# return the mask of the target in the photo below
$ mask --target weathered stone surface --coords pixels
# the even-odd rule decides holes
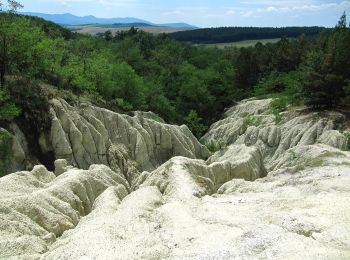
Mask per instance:
[[[10,150],[6,167],[4,174],[28,169],[34,166],[32,163],[37,162],[35,158],[29,158],[31,157],[29,153],[27,140],[22,132],[16,124],[13,123],[9,125],[8,130],[0,128],[0,134],[10,137],[4,144],[2,139],[0,145],[9,145]]]
[[[116,148],[122,147],[129,159],[135,161],[139,169],[144,170],[152,170],[174,156],[183,156],[191,158],[207,158],[209,154],[206,148],[200,144],[186,126],[177,126],[164,124],[151,119],[144,118],[141,113],[137,113],[135,117],[119,114],[103,109],[86,104],[76,108],[70,106],[63,100],[52,100],[51,105],[52,122],[51,137],[52,146],[57,159],[65,159],[71,164],[84,169],[95,163],[102,164],[113,167],[115,164],[114,152]]]
[[[115,186],[123,190],[123,194],[122,199],[130,189],[127,181],[121,173],[114,172],[106,166],[100,165],[93,165],[87,170],[71,169],[57,177],[43,166],[35,166],[31,172],[20,172],[8,175],[0,179],[0,259],[16,256],[20,256],[27,258],[46,252],[48,250],[48,246],[66,231],[75,227],[79,222],[82,217],[90,213],[94,206],[95,201],[107,188]]]
[[[203,142],[217,142],[225,145],[238,144],[245,144],[248,146],[254,146],[258,148],[262,154],[266,168],[269,170],[273,170],[279,158],[283,157],[285,153],[289,154],[289,150],[296,146],[301,146],[312,145],[317,143],[329,145],[339,149],[345,149],[347,141],[345,137],[336,130],[336,121],[345,121],[344,117],[339,113],[335,112],[315,113],[307,114],[297,113],[294,111],[284,113],[284,117],[281,123],[276,123],[273,116],[269,110],[271,99],[261,100],[250,99],[242,101],[236,106],[226,112],[226,118],[212,125],[208,133],[202,139]]]
[[[42,166],[37,166],[30,172],[19,172],[0,179],[0,258],[47,259],[350,259],[350,152],[340,150],[344,145],[344,138],[336,129],[337,123],[343,119],[336,113],[314,114],[286,113],[281,123],[277,124],[269,111],[270,100],[252,100],[242,102],[227,112],[227,118],[213,125],[202,140],[209,141],[220,141],[225,146],[205,161],[208,152],[195,139],[186,127],[171,126],[144,118],[140,112],[134,117],[119,114],[87,105],[74,109],[60,99],[52,102],[53,123],[50,140],[52,148],[60,159],[55,161],[55,173],[49,172]],[[50,142],[42,141],[46,149],[50,150]],[[71,163],[88,170],[80,170],[69,165]],[[88,166],[92,163],[106,164]]]

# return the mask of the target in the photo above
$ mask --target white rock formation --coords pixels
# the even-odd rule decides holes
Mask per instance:
[[[79,222],[82,217],[89,214],[92,210],[96,199],[109,187],[115,187],[121,191],[117,194],[121,199],[126,196],[130,189],[128,183],[121,172],[114,172],[107,167],[102,165],[92,165],[88,171],[76,169],[71,169],[67,172],[56,177],[54,173],[47,171],[45,167],[41,166],[35,166],[31,172],[19,172],[4,177],[0,179],[0,212],[1,219],[0,224],[0,259],[16,256],[21,256],[25,259],[47,251],[48,245],[52,243],[67,230],[74,228]]]
[[[93,107],[73,108],[61,101],[54,105],[54,121],[52,139],[55,152],[68,160],[55,160],[55,173],[49,172],[42,166],[36,166],[33,171],[14,173],[0,179],[0,258],[39,259],[350,259],[350,153],[339,149],[344,147],[344,137],[334,129],[340,115],[330,114],[324,116],[287,113],[281,124],[276,124],[273,116],[268,114],[269,100],[248,100],[229,110],[227,118],[214,125],[204,139],[224,142],[225,147],[204,161],[202,148],[183,127],[168,126],[153,121],[120,115]],[[102,152],[105,143],[112,143],[113,164]],[[111,166],[93,165],[86,170],[80,170],[69,165],[75,163],[87,167],[89,160]],[[166,139],[157,137],[156,127],[171,132]],[[166,147],[175,146],[171,152],[163,147],[162,140],[171,140]],[[125,175],[125,167],[134,169]],[[174,156],[179,152],[188,157]],[[136,151],[148,153],[136,156]],[[148,145],[149,139],[155,142]]]
[[[76,108],[71,106],[63,100],[51,100],[52,127],[50,135],[51,145],[55,154],[55,159],[65,159],[71,164],[75,165],[80,168],[86,169],[92,164],[102,164],[110,166],[113,170],[115,166],[122,167],[123,161],[131,160],[136,162],[136,168],[143,170],[153,170],[166,161],[175,156],[182,156],[190,158],[208,158],[209,154],[205,146],[201,145],[186,126],[177,126],[164,124],[142,116],[142,113],[138,113],[133,117],[112,112],[108,110],[84,104]],[[129,170],[125,168],[126,176]]]
[[[293,111],[284,113],[282,122],[277,124],[275,118],[270,111],[270,107],[271,99],[261,100],[250,99],[242,101],[236,106],[227,111],[224,119],[212,125],[209,131],[202,139],[203,142],[210,142],[219,143],[224,145],[239,144],[244,144],[248,146],[253,146],[258,148],[262,154],[266,168],[269,170],[275,169],[276,162],[294,147],[299,146],[312,145],[317,143],[329,145],[342,150],[346,148],[347,141],[346,137],[335,130],[339,122],[344,122],[345,118],[342,114],[335,112],[315,113],[307,114],[300,112]]]
[[[33,167],[32,162],[37,160],[29,160],[30,154],[29,156],[28,144],[26,139],[24,135],[16,124],[11,123],[8,130],[0,128],[0,136],[7,136],[6,140],[2,140],[0,137],[0,146],[3,147],[9,145],[10,154],[7,162],[6,163],[6,169],[4,169],[4,174],[13,172],[27,169]]]

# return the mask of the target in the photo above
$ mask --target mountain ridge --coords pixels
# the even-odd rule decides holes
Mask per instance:
[[[198,27],[185,23],[180,22],[176,23],[165,23],[159,24],[155,23],[145,20],[137,18],[131,17],[102,18],[96,17],[92,15],[84,16],[77,16],[70,13],[58,14],[50,14],[35,12],[20,12],[20,14],[31,16],[36,16],[55,23],[62,25],[75,25],[98,24],[127,24],[138,23],[147,24],[151,26],[162,26],[176,28],[198,28]]]

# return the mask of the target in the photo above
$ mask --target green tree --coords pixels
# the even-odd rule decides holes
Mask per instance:
[[[111,30],[107,30],[104,34],[104,36],[105,40],[109,41],[113,39],[113,35]]]
[[[0,53],[0,85],[4,86],[5,82],[5,76],[7,75],[7,71],[9,64],[9,47],[12,43],[13,38],[8,34],[12,33],[10,26],[13,21],[13,15],[17,10],[23,6],[19,2],[12,0],[2,1],[0,0],[0,44],[1,48]]]
[[[0,123],[9,122],[19,115],[21,111],[20,109],[16,107],[14,103],[11,99],[11,98],[5,90],[0,86]]]
[[[197,138],[200,138],[204,133],[207,129],[207,128],[202,122],[202,118],[200,118],[195,110],[191,110],[187,116],[184,119],[186,123],[189,128],[194,134]]]
[[[145,107],[145,98],[146,88],[142,77],[138,76],[135,72],[131,66],[124,62],[121,63],[113,64],[110,71],[111,75],[110,76],[113,83],[108,85],[102,90],[103,96],[110,100],[117,99],[122,99],[131,105],[133,109],[141,109]]]
[[[336,26],[336,28],[341,29],[343,29],[347,27],[347,17],[345,11],[344,12],[341,17]]]

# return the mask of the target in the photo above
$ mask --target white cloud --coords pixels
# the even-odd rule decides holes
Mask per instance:
[[[288,1],[276,1],[270,0],[272,1],[261,1],[258,3],[275,3],[276,5],[267,6],[267,7],[251,9],[249,8],[240,12],[241,15],[247,17],[252,16],[257,14],[268,13],[279,13],[312,12],[325,10],[334,9],[344,10],[350,8],[350,1],[345,1],[338,3],[334,3],[314,4],[292,5],[282,5]],[[300,2],[298,1],[290,1],[293,2]],[[257,3],[259,1],[253,2]]]
[[[100,5],[109,6],[122,6],[131,5],[137,2],[137,0],[52,0],[66,6],[70,6],[75,3],[95,3]],[[51,0],[50,2],[52,2]]]

